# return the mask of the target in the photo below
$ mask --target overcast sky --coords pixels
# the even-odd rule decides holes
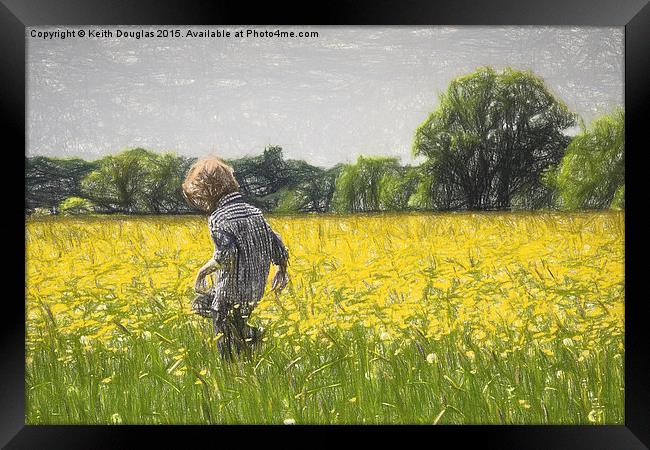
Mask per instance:
[[[27,155],[74,156],[93,159],[134,146],[195,156],[211,153],[227,158],[258,154],[269,144],[282,146],[286,157],[297,158],[325,167],[354,160],[360,154],[397,156],[405,163],[413,162],[411,148],[414,130],[438,104],[438,94],[446,88],[450,80],[483,65],[531,70],[543,79],[552,92],[589,123],[593,118],[623,104],[624,47],[623,28],[569,27],[279,27],[284,31],[318,31],[318,38],[184,38],[186,30],[203,30],[207,27],[180,27],[182,38],[74,38],[45,40],[28,36]],[[154,30],[147,27],[109,27],[113,30]],[[227,27],[233,33],[242,27]],[[276,27],[255,27],[260,31]]]

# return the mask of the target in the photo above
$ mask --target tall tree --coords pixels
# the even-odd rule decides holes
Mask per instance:
[[[284,159],[282,147],[278,146],[267,146],[262,155],[226,161],[234,167],[234,174],[240,185],[242,193],[252,203],[264,210],[274,210],[290,190],[298,203],[296,207],[302,210],[318,210],[323,202],[321,195],[328,196],[327,187],[323,186],[319,195],[310,185],[318,179],[327,184],[328,180],[323,169],[311,165],[301,160]]]
[[[341,164],[327,170],[320,169],[300,183],[293,189],[285,189],[281,199],[276,210],[280,212],[326,212],[330,210],[335,188],[337,178],[342,168]]]
[[[82,184],[84,195],[100,207],[107,210],[128,213],[141,212],[144,208],[144,197],[147,175],[147,167],[155,157],[154,153],[141,148],[136,148],[119,153],[114,156],[106,156],[99,161],[99,167],[84,178]]]
[[[409,208],[409,200],[416,190],[418,182],[418,172],[417,168],[407,166],[405,167],[399,167],[395,170],[390,170],[385,173],[380,180],[380,188],[379,197],[380,209],[384,211],[402,211]]]
[[[452,80],[446,92],[440,95],[440,105],[416,130],[413,148],[414,154],[426,157],[426,174],[428,179],[420,188],[431,186],[429,203],[437,205],[458,205],[468,209],[497,209],[510,208],[513,195],[519,192],[538,189],[543,171],[559,161],[570,139],[562,132],[575,124],[576,116],[568,111],[567,107],[549,92],[542,80],[530,73],[508,68],[499,73],[488,67],[483,67],[468,75]]]
[[[364,212],[381,210],[381,200],[382,180],[388,181],[391,175],[398,175],[400,167],[396,158],[378,157],[367,157],[359,156],[357,163],[344,166],[336,181],[334,197],[334,208],[340,212]]]
[[[289,182],[292,181],[289,167],[286,160],[284,160],[282,148],[278,146],[267,146],[262,155],[251,157],[245,157],[227,162],[233,166],[236,177],[244,194],[250,197],[265,197],[278,191]]]
[[[558,190],[558,206],[569,209],[580,208],[595,208],[624,207],[625,159],[625,118],[623,108],[618,109],[595,120],[588,129],[584,128],[570,143],[559,165],[548,174],[548,182]]]
[[[142,201],[147,211],[154,213],[175,213],[190,210],[182,193],[182,183],[186,175],[195,159],[176,155],[171,153],[149,155],[141,160],[144,167],[144,176],[142,180]]]

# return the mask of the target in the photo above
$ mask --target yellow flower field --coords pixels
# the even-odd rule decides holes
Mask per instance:
[[[623,423],[624,243],[624,212],[586,213],[489,213],[272,217],[268,219],[290,250],[290,284],[279,297],[267,293],[250,320],[266,328],[264,347],[251,357],[227,366],[219,359],[209,321],[190,312],[191,289],[196,271],[213,252],[205,218],[183,216],[127,217],[112,216],[29,219],[26,231],[27,261],[27,423],[344,423]]]

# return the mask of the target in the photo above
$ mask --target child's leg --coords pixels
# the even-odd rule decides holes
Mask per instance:
[[[246,320],[239,312],[238,310],[232,310],[229,316],[229,320],[228,321],[231,327],[232,342],[237,354],[245,353],[245,354],[250,355],[250,351],[252,347],[252,343],[253,329],[247,325]]]
[[[247,322],[248,318],[252,312],[256,304],[249,304],[245,311],[245,315],[242,316],[242,329],[244,330],[243,334],[245,337],[245,341],[251,349],[257,348],[261,345],[263,334],[263,329],[258,327],[250,326]]]
[[[217,347],[222,357],[227,360],[231,360],[234,354],[248,353],[251,347],[252,342],[250,339],[254,334],[253,329],[246,324],[244,319],[235,310],[231,309],[226,312],[213,312],[213,324],[216,337],[220,336],[217,341]]]
[[[252,327],[247,325],[248,329],[247,333],[250,339],[249,344],[254,348],[258,348],[261,346],[264,330],[258,327]]]
[[[217,347],[220,354],[223,359],[230,360],[232,357],[232,350],[233,342],[231,328],[228,324],[225,315],[219,312],[213,310],[212,313],[214,333],[217,338]]]
[[[229,360],[233,358],[235,352],[238,355],[244,352],[249,355],[252,349],[260,345],[263,333],[261,329],[249,326],[246,322],[248,314],[243,317],[239,308],[230,308],[225,305],[217,311],[212,311],[214,331],[217,336],[220,336],[216,343],[222,358]]]

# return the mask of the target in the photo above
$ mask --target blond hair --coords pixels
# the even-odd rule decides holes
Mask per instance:
[[[209,156],[200,159],[191,167],[182,185],[183,193],[188,203],[193,207],[208,213],[212,212],[216,207],[218,203],[224,196],[237,191],[239,189],[239,185],[233,174],[234,170],[215,156]]]

